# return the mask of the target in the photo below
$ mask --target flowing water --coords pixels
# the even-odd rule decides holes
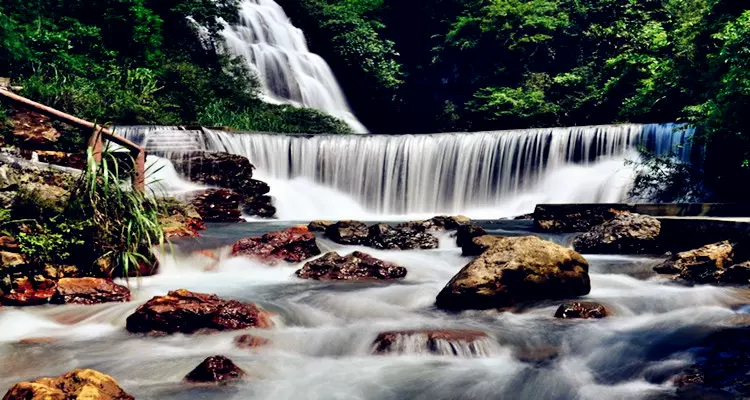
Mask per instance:
[[[323,58],[309,51],[303,32],[294,26],[279,5],[274,0],[244,0],[240,2],[239,21],[236,25],[227,25],[223,31],[226,48],[229,54],[240,57],[245,60],[248,66],[258,77],[266,100],[270,102],[317,109],[342,119],[350,125],[356,133],[367,133],[366,129],[351,112],[345,96],[330,68]]]
[[[748,290],[707,286],[683,287],[652,275],[651,268],[657,258],[585,255],[591,265],[592,292],[585,299],[605,303],[615,316],[593,321],[555,319],[553,315],[559,302],[542,302],[517,312],[471,311],[452,315],[434,308],[435,295],[469,259],[462,256],[446,234],[439,249],[426,251],[366,251],[374,256],[406,266],[409,272],[404,282],[384,284],[362,283],[337,284],[299,280],[292,274],[300,265],[264,266],[248,260],[223,257],[217,266],[208,258],[188,254],[195,249],[219,248],[239,238],[288,226],[284,223],[251,223],[212,226],[201,239],[178,242],[171,255],[163,256],[161,274],[129,282],[134,290],[134,302],[93,306],[45,306],[19,309],[6,307],[0,311],[0,389],[24,379],[58,375],[74,368],[93,368],[111,375],[137,399],[628,399],[642,399],[674,392],[666,379],[690,364],[693,358],[689,350],[706,335],[743,317],[736,305],[748,303]],[[271,340],[267,345],[253,349],[239,349],[233,339],[244,332],[154,337],[127,334],[124,319],[149,298],[179,288],[214,293],[226,298],[255,302],[276,314],[277,328],[246,332]],[[424,328],[483,330],[490,337],[471,346],[462,343],[438,342],[437,354],[426,353],[423,341],[405,339],[398,344],[398,354],[374,355],[374,341],[379,332]],[[181,379],[207,356],[226,355],[248,373],[248,380],[217,387],[183,383]],[[529,234],[529,222],[502,221],[484,225],[496,234]],[[347,253],[359,248],[337,245],[319,237],[320,248]],[[568,237],[548,234],[547,238],[565,244]]]

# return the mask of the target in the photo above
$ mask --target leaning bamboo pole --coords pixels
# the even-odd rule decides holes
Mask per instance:
[[[100,125],[93,123],[44,105],[14,93],[4,87],[0,87],[0,96],[1,96],[20,106],[30,108],[39,113],[47,116],[53,119],[60,120],[70,124],[94,131],[89,141],[89,145],[92,149],[94,157],[97,162],[101,161],[103,148],[102,139],[108,140],[124,147],[129,150],[134,161],[134,175],[133,180],[134,188],[141,192],[145,192],[145,158],[146,154],[144,148],[127,139],[116,135],[110,130]]]

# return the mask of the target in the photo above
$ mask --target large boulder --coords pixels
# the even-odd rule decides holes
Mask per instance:
[[[185,378],[186,381],[200,383],[215,382],[220,383],[243,378],[246,374],[243,370],[235,365],[233,361],[223,356],[212,356],[207,358],[199,365],[188,374]]]
[[[337,222],[327,227],[325,231],[325,236],[337,243],[348,245],[363,245],[367,243],[369,234],[367,225],[361,222],[347,220]]]
[[[579,236],[573,241],[573,247],[578,251],[586,253],[625,254],[655,253],[658,248],[658,239],[662,224],[654,217],[626,212],[617,212],[615,217]]]
[[[700,283],[710,283],[720,281],[726,269],[734,265],[735,251],[733,244],[727,241],[710,244],[700,248],[675,254],[662,264],[655,267],[654,270],[659,273],[666,274],[676,274],[682,279],[693,282]]]
[[[226,189],[206,189],[195,194],[191,202],[192,206],[196,209],[198,213],[205,221],[212,222],[236,222],[241,221],[241,215],[240,206],[242,198],[239,194],[232,190]]]
[[[594,227],[603,223],[615,217],[618,212],[623,211],[627,211],[632,207],[622,204],[567,204],[541,205],[536,206],[534,213],[534,220],[535,228],[542,231],[561,232],[586,232]]]
[[[130,291],[127,287],[114,283],[111,279],[101,278],[86,277],[82,278],[62,278],[57,283],[55,295],[51,299],[51,303],[64,304],[82,304],[89,305],[110,302],[125,302],[130,301],[131,295]]]
[[[165,296],[157,296],[142,305],[131,315],[126,319],[126,327],[128,331],[136,333],[191,333],[201,330],[237,330],[251,328],[269,328],[273,326],[269,313],[252,304],[243,303],[233,300],[224,300],[212,294],[195,293],[181,289],[175,291],[171,291]]]
[[[421,329],[417,330],[389,331],[379,333],[373,343],[372,352],[379,355],[390,354],[425,354],[467,356],[487,356],[492,347],[489,336],[485,332],[472,330],[456,329]]]
[[[296,271],[297,276],[304,279],[327,280],[391,280],[404,278],[408,271],[403,267],[392,264],[375,258],[365,253],[357,252],[342,257],[337,252],[330,252],[319,258],[306,263],[300,270]]]
[[[568,302],[561,305],[557,310],[554,316],[557,318],[566,319],[598,319],[603,318],[609,315],[608,310],[601,304],[593,302]]]
[[[370,247],[378,249],[403,250],[422,249],[436,249],[439,245],[438,238],[426,232],[414,230],[409,228],[397,227],[395,228],[387,224],[376,224],[369,227],[367,240],[365,244]]]
[[[462,256],[476,256],[481,255],[485,251],[491,247],[494,243],[503,237],[495,236],[485,235],[483,236],[475,237],[471,239],[468,243],[463,243],[462,250]]]
[[[272,232],[259,237],[254,237],[242,239],[234,244],[232,248],[232,256],[242,256],[259,260],[266,263],[272,264],[280,261],[284,261],[296,263],[320,254],[320,250],[317,245],[315,237],[305,226],[301,227],[293,227],[282,231]]]
[[[531,236],[522,237],[505,237],[498,240],[479,257],[464,267],[446,286],[438,295],[436,303],[438,307],[447,310],[506,308],[523,302],[574,297],[589,294],[590,284],[587,261],[578,253],[568,248]]]
[[[56,378],[42,378],[32,381],[19,383],[10,388],[2,400],[131,400],[135,398],[123,390],[112,377],[91,369],[77,369]]]

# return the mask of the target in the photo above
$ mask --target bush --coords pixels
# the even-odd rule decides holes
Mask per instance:
[[[259,103],[253,108],[236,109],[231,105],[224,102],[215,102],[208,105],[198,116],[198,123],[207,126],[224,126],[243,131],[267,132],[302,133],[328,133],[339,134],[352,133],[351,128],[343,121],[313,109],[299,108],[291,106],[282,106]]]

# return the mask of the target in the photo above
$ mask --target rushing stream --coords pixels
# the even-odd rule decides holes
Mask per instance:
[[[706,335],[743,317],[739,306],[748,303],[748,290],[707,286],[685,287],[655,276],[650,269],[658,259],[646,257],[584,255],[591,264],[592,292],[585,298],[605,304],[615,315],[601,320],[560,320],[552,317],[559,302],[543,302],[515,312],[474,311],[452,314],[435,309],[434,300],[441,288],[468,260],[445,234],[439,249],[426,251],[366,251],[376,257],[401,264],[409,270],[405,281],[397,283],[328,283],[299,280],[293,274],[299,265],[269,267],[243,258],[230,259],[225,246],[239,238],[278,229],[290,223],[251,223],[211,226],[202,238],[179,241],[161,261],[161,274],[129,282],[135,293],[133,302],[87,306],[47,306],[0,310],[0,387],[40,376],[56,376],[75,368],[92,368],[111,375],[136,399],[519,399],[643,399],[675,391],[666,380],[692,362],[691,353],[687,351]],[[217,294],[222,297],[257,303],[276,314],[277,328],[250,332],[271,342],[256,349],[239,349],[233,339],[244,332],[232,332],[154,337],[129,334],[125,329],[125,318],[150,297],[178,288]],[[487,332],[491,339],[478,343],[463,356],[426,354],[418,343],[401,343],[401,354],[372,355],[374,339],[381,331],[427,328],[467,328]],[[208,355],[226,355],[247,372],[250,378],[226,386],[204,386],[182,383],[182,378]],[[531,223],[523,221],[498,221],[484,224],[492,234],[529,234]],[[348,253],[358,248],[339,245],[318,237],[321,250]],[[218,265],[194,251],[211,248],[222,258]],[[544,235],[549,239],[565,244],[570,239],[563,235]]]

